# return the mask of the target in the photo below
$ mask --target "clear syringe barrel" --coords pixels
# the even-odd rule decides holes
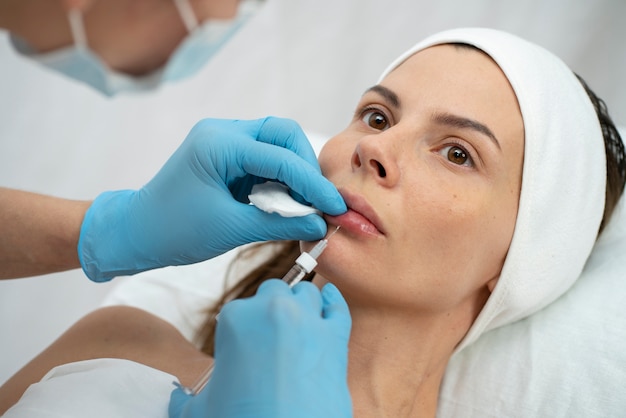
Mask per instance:
[[[294,264],[291,268],[285,275],[282,279],[285,282],[291,287],[295,286],[299,282],[302,280],[307,273],[300,265]]]
[[[291,269],[283,276],[282,280],[287,283],[291,287],[293,287],[303,279],[305,275],[309,273],[316,267],[317,263],[316,259],[319,257],[326,247],[328,243],[328,239],[323,239],[316,244],[311,250],[310,252],[302,252],[295,262]]]

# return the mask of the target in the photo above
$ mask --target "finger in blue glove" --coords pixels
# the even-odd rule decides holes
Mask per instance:
[[[326,224],[318,214],[290,219],[265,213],[250,205],[247,197],[254,185],[268,179],[281,181],[323,212],[334,215],[346,212],[345,203],[333,184],[322,176],[313,151],[304,134],[296,123],[286,119],[266,118],[250,121],[207,119],[196,124],[183,143],[151,181],[137,191],[128,190],[104,193],[97,197],[87,212],[81,228],[78,251],[82,267],[89,278],[95,281],[105,281],[120,275],[128,275],[158,267],[189,264],[209,259],[246,243],[271,240],[314,240],[322,238],[326,232]]]

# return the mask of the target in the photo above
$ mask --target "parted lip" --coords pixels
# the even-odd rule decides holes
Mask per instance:
[[[385,231],[382,222],[376,212],[363,196],[352,192],[346,189],[341,189],[340,187],[339,191],[349,209],[360,214],[372,224],[381,234],[385,235]]]

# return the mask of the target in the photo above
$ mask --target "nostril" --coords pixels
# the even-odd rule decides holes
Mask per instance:
[[[375,160],[372,160],[371,163],[373,167],[377,169],[378,173],[381,178],[385,178],[386,176],[386,171],[383,165],[379,162]]]

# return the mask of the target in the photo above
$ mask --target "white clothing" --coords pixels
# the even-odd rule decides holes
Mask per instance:
[[[120,359],[97,359],[70,363],[56,367],[46,374],[41,381],[30,386],[19,401],[2,416],[6,418],[124,418],[167,418],[170,395],[175,388],[173,382],[177,381],[176,377],[156,369],[132,361]]]

